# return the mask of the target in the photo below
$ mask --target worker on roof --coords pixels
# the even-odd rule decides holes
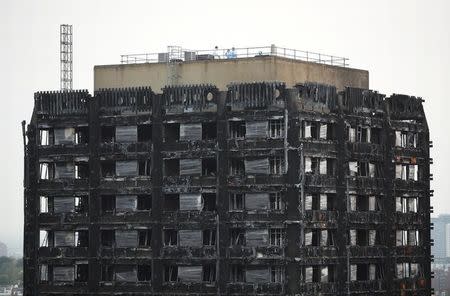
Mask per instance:
[[[237,55],[234,47],[232,47],[230,55],[232,59],[237,58]]]
[[[231,59],[232,58],[231,55],[231,50],[229,49],[227,49],[226,53],[225,51],[225,56],[227,59]]]
[[[229,49],[228,48],[225,54],[226,58],[229,59],[233,59],[237,58],[237,55],[234,47],[233,46],[231,50]]]
[[[215,46],[213,53],[214,59],[220,59],[220,55],[219,53],[218,46]]]

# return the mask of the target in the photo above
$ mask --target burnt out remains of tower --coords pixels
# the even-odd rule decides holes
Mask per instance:
[[[388,97],[368,89],[368,72],[360,70],[270,56],[229,60],[196,60],[175,64],[171,70],[165,63],[101,66],[95,67],[95,91],[37,92],[31,122],[26,126],[25,185],[24,266],[24,295],[430,295],[430,182],[429,134],[421,98],[395,94]],[[167,71],[178,72],[178,85],[164,86]]]

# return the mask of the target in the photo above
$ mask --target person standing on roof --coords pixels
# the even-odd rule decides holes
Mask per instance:
[[[226,53],[225,51],[225,56],[227,59],[231,59],[232,58],[231,55],[231,50],[229,49],[227,49]]]
[[[234,59],[237,58],[237,55],[234,47],[232,47],[230,54],[230,58]]]
[[[213,53],[214,59],[220,59],[220,55],[219,53],[218,46],[215,46]]]

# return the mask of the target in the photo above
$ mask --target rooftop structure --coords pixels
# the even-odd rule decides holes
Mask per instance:
[[[389,97],[368,89],[368,72],[272,56],[240,59],[183,61],[175,72],[167,63],[127,64],[95,67],[95,91],[37,92],[31,122],[26,126],[25,192],[24,295],[397,295],[431,295],[429,134],[421,98],[395,94]],[[173,73],[178,77],[177,85],[163,85]]]
[[[233,82],[280,81],[285,83],[287,87],[293,87],[298,83],[311,81],[336,86],[338,90],[343,90],[346,86],[369,89],[369,71],[350,68],[348,66],[348,59],[326,55],[276,47],[272,45],[271,47],[249,48],[236,48],[236,58],[227,58],[222,54],[226,51],[221,49],[210,51],[198,51],[178,49],[176,54],[172,54],[169,60],[169,53],[158,53],[121,56],[122,63],[117,65],[110,65],[94,66],[94,89],[149,86],[156,91],[160,91],[165,85],[211,84],[223,91],[227,89],[227,85]]]

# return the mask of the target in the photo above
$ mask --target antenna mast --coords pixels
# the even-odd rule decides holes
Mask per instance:
[[[72,34],[72,25],[62,24],[60,27],[60,63],[61,61],[60,68],[60,86],[61,90],[72,90],[73,84],[73,68],[72,63],[73,65]]]

